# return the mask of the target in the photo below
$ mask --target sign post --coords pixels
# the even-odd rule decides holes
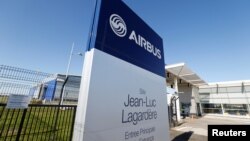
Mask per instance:
[[[90,39],[90,46],[86,52],[77,110],[73,139],[75,141],[169,141],[168,109],[166,97],[166,91],[163,46],[162,39],[139,17],[125,4],[121,1],[117,0],[103,0],[98,2],[93,26],[92,35]]]

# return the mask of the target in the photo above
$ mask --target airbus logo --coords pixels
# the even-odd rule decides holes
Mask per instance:
[[[123,19],[118,15],[117,14],[113,14],[111,15],[109,21],[110,19],[110,25],[113,31],[116,35],[120,37],[124,37],[125,36],[127,32],[127,28],[125,23]]]
[[[147,51],[152,54],[159,59],[163,58],[162,57],[161,54],[161,50],[156,47],[148,41],[142,36],[138,34],[133,30],[132,31],[129,37],[129,40],[133,40],[137,45],[143,48]],[[116,35],[120,37],[125,37],[127,32],[127,27],[124,21],[120,16],[116,14],[112,14],[109,19],[110,24],[111,28]]]

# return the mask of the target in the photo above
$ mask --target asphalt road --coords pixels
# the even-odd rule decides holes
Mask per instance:
[[[199,135],[193,133],[195,132],[191,131],[185,132],[173,130],[170,130],[170,135],[171,141],[207,141],[207,136]]]
[[[235,118],[229,117],[224,117],[212,115],[208,115],[201,118],[187,118],[183,120],[183,124],[170,130],[170,135],[171,141],[207,141],[207,129],[208,125],[219,124],[230,125],[234,124],[237,125],[237,124],[250,125],[250,118],[243,118],[233,117]]]

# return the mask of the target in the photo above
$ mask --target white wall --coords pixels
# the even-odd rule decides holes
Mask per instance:
[[[187,85],[181,86],[183,85],[179,85],[179,91],[180,103],[191,103],[192,91],[192,87],[188,87]]]
[[[196,103],[200,103],[199,96],[199,89],[197,87],[193,86],[189,86],[189,87],[186,85],[179,85],[179,91],[180,103],[184,103],[188,104],[189,103],[191,104],[190,109],[190,114],[197,114],[197,107]]]

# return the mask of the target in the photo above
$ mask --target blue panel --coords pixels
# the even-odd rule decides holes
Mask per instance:
[[[102,2],[97,4],[97,10],[99,7],[99,11],[96,12],[93,26],[91,40],[89,49],[93,48],[93,47],[116,57],[140,67],[147,70],[159,75],[165,77],[165,67],[163,49],[163,42],[160,36],[156,33],[138,16],[125,4],[119,0],[102,0]]]
[[[51,100],[54,98],[54,95],[56,87],[56,82],[58,81],[55,80],[53,80],[45,83],[47,88],[46,87],[46,91],[43,93],[45,93],[42,98],[42,99]]]

